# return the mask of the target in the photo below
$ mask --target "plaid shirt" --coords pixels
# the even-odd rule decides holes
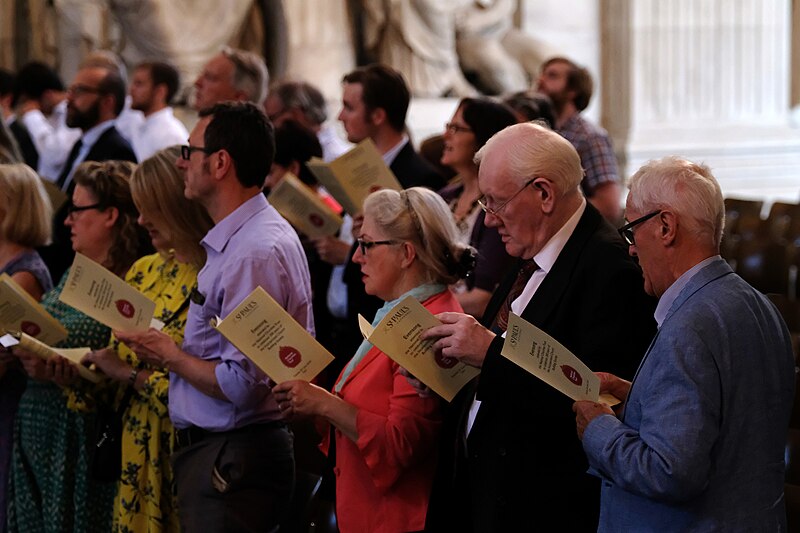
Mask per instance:
[[[594,195],[594,191],[602,184],[612,182],[620,182],[617,162],[609,135],[604,129],[589,122],[578,114],[574,114],[561,128],[556,131],[569,141],[576,149],[580,157],[585,174],[581,184],[583,190],[586,196],[590,198]]]

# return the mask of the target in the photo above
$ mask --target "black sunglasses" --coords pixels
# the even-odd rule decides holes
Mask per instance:
[[[635,245],[635,241],[633,229],[636,226],[656,216],[661,213],[661,210],[657,210],[628,223],[618,229],[619,234],[621,235],[628,245]]]
[[[104,208],[103,204],[99,203],[83,206],[76,206],[73,204],[69,204],[67,208],[67,215],[68,217],[76,213],[88,210],[95,209],[101,210]]]

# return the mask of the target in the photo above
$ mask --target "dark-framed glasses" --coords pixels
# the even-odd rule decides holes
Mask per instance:
[[[527,181],[524,185],[507,200],[498,206],[496,207],[491,207],[485,195],[480,197],[477,201],[479,205],[483,210],[485,212],[493,216],[499,216],[499,213],[516,197],[525,189],[537,179],[537,177],[533,177]]]
[[[618,229],[619,234],[621,235],[628,245],[635,245],[635,239],[633,229],[636,226],[660,214],[662,210],[658,210],[647,214],[626,224]]]
[[[400,244],[400,241],[392,240],[369,241],[359,238],[358,237],[357,242],[358,246],[362,255],[366,256],[368,250],[372,248],[377,245],[391,245]]]
[[[206,147],[195,146],[189,145],[183,145],[180,147],[181,153],[181,158],[188,161],[190,158],[192,153],[197,151],[202,152],[206,154],[214,153],[214,150],[207,149]]]
[[[100,210],[104,209],[103,204],[99,203],[83,206],[77,206],[73,204],[69,204],[67,208],[67,217],[73,217],[77,213],[82,212],[87,210],[96,209]]]

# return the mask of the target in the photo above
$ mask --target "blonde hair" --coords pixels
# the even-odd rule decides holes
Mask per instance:
[[[669,156],[656,160],[650,160],[637,171],[630,180],[629,204],[638,212],[644,213],[659,209],[669,209],[678,214],[690,232],[702,239],[707,239],[707,243],[718,249],[721,241],[724,228],[725,216],[724,201],[720,187],[708,166],[691,162],[676,156]]]
[[[174,146],[158,152],[151,157],[141,162],[131,177],[131,192],[135,203],[140,213],[154,224],[170,243],[173,248],[186,255],[190,263],[200,268],[205,262],[206,258],[205,250],[199,243],[213,225],[213,221],[203,207],[197,203],[185,198],[183,176],[175,163],[180,154],[180,147]]]
[[[3,238],[7,241],[20,245],[33,248],[51,243],[52,232],[53,207],[41,180],[34,170],[23,163],[0,165],[0,190],[5,201],[2,209],[4,214],[0,227]]]
[[[421,187],[414,187],[401,191],[383,189],[370,194],[365,201],[363,209],[365,216],[370,216],[381,230],[390,239],[410,242],[415,246],[417,260],[421,262],[427,274],[429,282],[437,282],[451,284],[466,276],[474,266],[476,251],[470,246],[461,241],[451,211],[442,198],[431,190]]]

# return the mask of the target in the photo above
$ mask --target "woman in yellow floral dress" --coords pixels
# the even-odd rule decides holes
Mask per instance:
[[[180,531],[174,486],[169,459],[174,441],[174,431],[168,413],[168,373],[163,369],[151,367],[138,360],[132,351],[112,337],[109,348],[88,354],[85,361],[93,363],[117,384],[115,409],[130,386],[135,388],[123,417],[122,448],[122,471],[114,507],[114,531],[122,533],[135,532],[163,532]],[[176,147],[162,151],[141,163],[131,178],[131,188],[134,200],[141,214],[139,222],[148,232],[158,253],[144,257],[135,263],[126,276],[126,281],[156,303],[155,317],[167,324],[163,330],[179,345],[182,341],[190,294],[196,285],[197,273],[205,261],[205,253],[199,242],[213,223],[200,205],[185,199],[183,176],[174,164],[180,152]]]

